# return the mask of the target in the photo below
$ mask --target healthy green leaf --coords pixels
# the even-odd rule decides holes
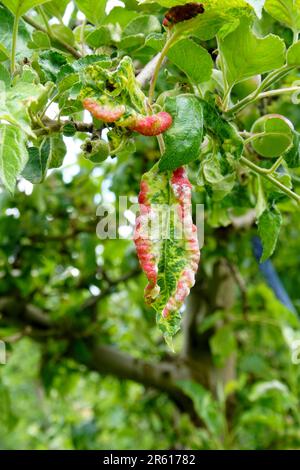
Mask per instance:
[[[49,156],[50,152],[50,148],[49,141],[45,140],[42,144],[40,148],[34,147],[28,147],[28,160],[26,165],[22,173],[22,176],[29,181],[34,184],[40,183],[44,181],[46,175]]]
[[[198,416],[202,419],[212,435],[216,438],[219,439],[221,435],[223,435],[225,423],[221,412],[219,403],[212,397],[211,393],[206,390],[203,386],[197,383],[189,381],[179,381],[178,384],[182,391],[183,390],[185,394],[191,398],[194,404]]]
[[[230,355],[234,353],[237,349],[237,345],[234,333],[230,325],[225,325],[217,330],[213,336],[210,341],[210,345],[215,362],[218,367],[224,367],[224,366]]]
[[[204,3],[205,12],[190,20],[179,23],[175,25],[174,30],[182,35],[185,34],[196,36],[202,40],[208,40],[213,38],[218,33],[220,37],[224,38],[228,34],[236,29],[239,25],[241,18],[246,17],[251,18],[253,10],[249,3],[244,0],[209,0]]]
[[[110,11],[110,12],[105,18],[103,22],[103,24],[108,24],[119,25],[122,29],[126,27],[128,23],[138,16],[138,12],[133,10],[130,10],[126,8],[118,7],[118,6],[114,8]]]
[[[2,56],[8,56],[1,59],[1,60],[5,60],[10,57],[10,53],[12,46],[12,37],[14,18],[13,14],[9,10],[5,8],[0,5],[0,17],[1,39],[2,47],[0,47],[0,51],[2,51]],[[18,60],[23,59],[29,55],[31,51],[27,46],[27,44],[30,39],[30,35],[28,31],[27,27],[22,18],[19,22],[16,50],[16,57]]]
[[[24,140],[24,135],[20,129],[13,125],[1,123],[0,126],[0,177],[5,187],[12,193],[13,193],[17,179],[24,167],[28,158],[28,156]]]
[[[266,0],[264,8],[270,15],[278,21],[282,23],[293,30],[298,31],[300,30],[300,0]]]
[[[101,25],[96,29],[88,34],[87,33],[86,39],[86,43],[90,46],[94,48],[99,48],[99,47],[112,44],[115,41],[119,41],[120,39],[120,35],[115,33],[114,32],[110,25]]]
[[[300,66],[300,41],[299,41],[295,43],[288,49],[287,54],[287,64],[291,66]]]
[[[173,118],[173,123],[170,129],[164,133],[164,140],[166,149],[159,163],[159,170],[173,170],[198,158],[200,154],[200,148],[203,137],[203,112],[202,105],[195,96],[186,94],[174,97],[170,97],[166,99],[165,107],[166,111],[170,113]]]
[[[0,44],[0,61],[4,61],[6,60],[10,57],[9,50],[2,44]]]
[[[236,179],[236,175],[231,166],[227,162],[220,154],[216,156],[211,156],[203,161],[201,166],[201,170],[202,182],[205,187],[210,190],[213,200],[222,200],[225,196],[231,192],[235,184]]]
[[[50,1],[51,0],[2,0],[2,2],[13,14],[19,18],[23,15],[29,10]]]
[[[53,33],[54,37],[74,47],[75,39],[74,35],[71,29],[66,26],[62,24],[55,24],[51,26],[51,30]]]
[[[243,140],[238,133],[237,129],[230,123],[223,118],[216,107],[202,100],[203,109],[204,117],[204,126],[208,133],[213,135],[214,140],[218,145],[221,153],[226,156],[227,154],[232,155],[235,159],[239,159],[243,152],[244,145]]]
[[[66,155],[67,150],[66,145],[61,135],[54,135],[49,138],[50,146],[49,164],[48,167],[49,169],[58,168],[63,164],[63,161]]]
[[[129,22],[123,32],[123,37],[139,34],[143,34],[145,36],[151,33],[161,32],[161,25],[156,16],[152,15],[141,15]]]
[[[170,60],[189,77],[190,80],[196,83],[202,83],[208,81],[211,77],[213,65],[213,61],[208,51],[190,39],[183,39],[178,42],[169,50],[167,55]]]
[[[252,32],[250,24],[248,20],[243,19],[240,23],[240,26],[233,32],[226,36],[226,38],[220,40],[220,52],[223,59],[227,81],[230,87],[236,83],[251,77],[255,75],[265,73],[283,66],[285,62],[285,45],[283,40],[279,37],[271,34],[263,38],[259,38]]]
[[[56,51],[51,50],[47,50],[39,54],[38,61],[41,68],[45,74],[48,80],[56,82],[59,73],[62,67],[67,64],[67,61],[63,54]]]
[[[75,0],[75,2],[78,8],[86,17],[92,24],[96,24],[97,25],[101,23],[104,19],[105,17],[105,9],[107,1],[108,0]]]
[[[213,66],[213,62],[209,52],[194,41],[190,39],[184,38],[174,44],[168,51],[167,56],[172,63],[174,64],[186,74],[192,82],[198,83],[202,83],[207,81],[211,78]],[[161,51],[164,45],[166,38],[164,34],[152,33],[147,37],[145,45],[151,47],[157,51]]]
[[[282,217],[279,211],[274,208],[266,209],[260,217],[258,221],[258,229],[259,235],[261,239],[263,247],[263,253],[260,261],[261,263],[265,261],[270,257],[271,257],[275,250],[282,222]]]
[[[60,19],[61,19],[64,13],[69,2],[69,0],[51,0],[50,2],[46,3],[43,7],[46,13],[50,16],[54,16]]]
[[[286,162],[288,167],[291,168],[299,168],[300,166],[300,134],[294,130],[293,135],[293,145],[291,149],[284,155],[285,162]]]
[[[31,39],[28,43],[28,47],[31,49],[48,49],[52,46],[51,45],[49,37],[46,33],[39,31],[34,31]]]
[[[5,66],[0,63],[0,81],[2,81],[6,84],[5,85],[7,89],[10,85],[11,83],[11,77],[9,72]]]

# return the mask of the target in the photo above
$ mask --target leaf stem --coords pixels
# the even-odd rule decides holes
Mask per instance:
[[[50,38],[53,38],[53,34],[50,27],[47,16],[46,15],[42,7],[40,6],[36,8],[38,12],[41,16],[45,25],[45,27]]]
[[[275,82],[282,78],[294,68],[297,66],[290,66],[286,65],[275,71],[270,73],[261,84],[253,93],[249,95],[232,107],[224,112],[229,116],[233,115],[239,112],[247,106],[257,101],[258,100],[268,96],[272,96],[271,91],[275,96],[277,90],[273,90],[266,92],[262,92],[271,86]],[[289,89],[277,89],[280,90],[291,90]],[[284,93],[280,91],[279,94]],[[297,91],[296,89],[292,91]],[[268,95],[264,94],[268,93]]]
[[[177,39],[177,34],[173,34],[168,37],[168,38],[162,50],[156,63],[150,83],[150,85],[148,99],[150,106],[152,103],[154,98],[155,88],[159,73],[160,69],[165,58],[170,48],[173,44],[176,39]]]
[[[265,171],[265,169],[263,169],[258,166],[246,158],[241,156],[240,161],[249,168],[256,173],[262,176],[276,186],[284,193],[289,197],[297,202],[298,205],[300,205],[300,196],[288,188],[273,176]]]

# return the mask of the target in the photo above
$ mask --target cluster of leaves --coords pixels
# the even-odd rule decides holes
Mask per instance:
[[[216,365],[221,368],[232,355],[236,356],[236,376],[223,389],[220,384],[217,398],[200,384],[185,381],[179,385],[194,401],[197,412],[205,424],[200,428],[194,426],[186,415],[180,413],[167,396],[133,383],[89,372],[80,364],[65,356],[69,340],[68,335],[75,328],[75,347],[77,360],[83,360],[87,352],[81,340],[90,332],[103,342],[118,346],[135,356],[149,360],[165,358],[167,351],[156,329],[153,314],[145,308],[142,296],[143,277],[139,276],[112,290],[110,295],[104,295],[95,307],[88,303],[97,285],[103,293],[109,288],[109,282],[135,270],[137,265],[130,240],[98,241],[94,231],[95,201],[100,192],[105,195],[108,179],[114,165],[108,162],[104,164],[105,174],[99,175],[95,170],[88,179],[91,164],[82,158],[80,172],[67,184],[59,173],[52,173],[43,185],[35,186],[30,197],[18,191],[13,198],[1,193],[0,242],[0,301],[11,295],[18,305],[29,303],[40,308],[56,323],[55,331],[28,332],[32,339],[26,338],[26,330],[18,325],[22,319],[16,307],[0,320],[0,336],[7,344],[7,364],[0,367],[1,401],[0,447],[4,449],[156,449],[176,448],[201,449],[269,449],[298,448],[300,444],[298,399],[300,383],[299,366],[291,362],[295,341],[299,339],[299,320],[284,308],[263,283],[249,249],[250,238],[256,231],[243,236],[231,234],[229,238],[214,230],[207,232],[201,275],[203,282],[214,282],[213,265],[223,254],[238,266],[243,276],[251,286],[247,294],[247,308],[245,313],[242,296],[228,313],[217,309],[198,324],[199,335],[210,334],[210,353]],[[296,212],[283,227],[284,237],[291,236],[291,244],[282,243],[274,261],[295,305],[299,307],[298,270],[299,234]],[[126,193],[129,197],[138,190],[139,182],[133,174],[141,170],[138,159],[132,158],[130,162],[132,173],[124,172],[124,161],[112,177],[111,187],[119,188],[119,171],[127,184]],[[227,422],[227,402],[231,408],[232,393],[237,404],[231,414],[231,422]],[[178,335],[176,350],[183,339]],[[146,150],[149,157],[153,151],[150,146]],[[140,156],[145,150],[144,145],[139,148]],[[64,333],[55,337],[56,329]]]
[[[208,0],[191,15],[175,18],[168,12],[170,8],[188,3],[184,0],[124,1],[125,8],[118,6],[106,13],[106,0],[0,0],[0,177],[6,192],[1,192],[1,275],[0,294],[17,298],[19,304],[32,304],[46,311],[63,330],[60,337],[45,341],[44,357],[27,341],[12,353],[15,358],[0,385],[4,398],[0,406],[4,420],[0,434],[1,446],[98,448],[107,445],[113,422],[119,427],[114,447],[157,447],[157,432],[161,438],[161,446],[179,446],[210,448],[274,448],[299,446],[297,399],[299,380],[298,367],[291,364],[291,353],[297,337],[298,320],[282,307],[267,288],[260,284],[249,249],[250,236],[221,237],[240,223],[256,221],[263,246],[262,262],[274,253],[281,226],[288,243],[281,243],[276,263],[295,304],[299,306],[297,284],[298,224],[300,161],[300,114],[290,96],[299,94],[300,40],[299,0]],[[178,416],[174,432],[174,408],[165,397],[147,396],[138,411],[132,411],[143,392],[133,384],[124,386],[109,379],[102,384],[106,401],[103,410],[91,396],[90,387],[98,394],[98,378],[84,377],[82,386],[83,396],[94,405],[87,410],[77,387],[81,372],[74,363],[62,358],[67,349],[69,332],[74,329],[79,338],[75,347],[80,357],[85,355],[80,338],[92,329],[100,334],[103,341],[120,346],[142,357],[164,357],[165,350],[154,327],[152,316],[143,304],[140,293],[144,284],[143,278],[132,279],[119,291],[113,281],[138,269],[132,243],[126,240],[98,242],[95,232],[93,203],[122,195],[137,196],[141,177],[157,164],[161,175],[169,175],[179,167],[186,166],[194,188],[194,203],[205,203],[206,239],[202,276],[204,282],[211,278],[216,260],[224,256],[237,265],[253,288],[248,294],[247,309],[241,300],[229,313],[218,309],[200,324],[198,335],[210,335],[210,352],[217,366],[222,367],[227,358],[237,355],[237,378],[221,390],[217,400],[199,384],[181,383],[182,390],[192,399],[206,429],[195,430],[186,417]],[[173,126],[157,140],[135,135],[130,128],[88,119],[82,103],[83,97],[104,98],[110,106],[124,105],[129,112],[168,112],[173,118]],[[24,394],[40,393],[36,378],[55,392],[50,398],[41,397],[37,413],[35,406],[26,408],[22,386],[15,388],[14,378],[21,357],[32,354],[36,364],[28,363],[28,387]],[[0,318],[3,338],[14,340],[27,334],[26,328],[20,331],[17,309],[12,319]],[[55,407],[55,394],[73,376],[76,391],[61,390],[62,395],[75,399],[76,406]],[[74,178],[63,165],[67,150],[67,144],[80,152]],[[230,427],[226,426],[226,405],[233,391],[240,403]],[[25,184],[23,178],[36,185],[29,199],[22,193],[13,194],[16,183]],[[129,411],[120,404],[117,417],[111,412],[125,395],[132,404]],[[132,414],[132,431],[124,426],[128,412]],[[14,430],[15,443],[6,436],[7,429]],[[65,426],[58,442],[55,437],[67,421],[70,431]],[[172,272],[172,259],[161,274]],[[39,421],[39,425],[27,430],[28,422]],[[13,412],[9,402],[20,403],[20,407]],[[143,442],[139,441],[142,428],[147,431]],[[46,420],[49,406],[53,421]],[[150,69],[151,73],[147,80],[141,77]],[[77,419],[77,405],[83,409]],[[54,175],[48,170],[59,169]]]
[[[208,219],[215,225],[230,225],[229,209],[236,212],[237,204],[228,201],[235,191],[247,192],[249,201],[245,210],[255,206],[259,229],[264,246],[263,261],[274,252],[282,219],[277,204],[286,194],[299,204],[300,197],[292,191],[291,171],[300,165],[299,135],[293,124],[285,117],[264,112],[260,121],[242,114],[257,100],[295,91],[300,87],[273,88],[279,81],[292,76],[300,64],[299,19],[296,5],[291,6],[289,2],[267,1],[264,6],[267,13],[292,31],[292,37],[286,39],[274,34],[260,36],[253,30],[263,29],[263,23],[257,19],[262,15],[262,2],[228,1],[209,0],[199,7],[179,6],[169,12],[143,2],[128,9],[117,7],[105,15],[105,0],[94,6],[90,2],[78,1],[73,4],[73,12],[68,25],[63,23],[62,17],[68,2],[18,0],[2,2],[0,19],[8,31],[1,44],[2,60],[0,71],[1,95],[0,161],[1,179],[11,193],[20,174],[33,183],[42,183],[49,169],[61,167],[66,151],[62,135],[82,137],[82,130],[92,134],[82,146],[85,156],[98,165],[109,156],[130,155],[134,150],[132,129],[136,114],[165,110],[173,117],[173,126],[159,139],[162,156],[159,163],[160,172],[169,172],[189,163],[198,166],[197,186],[208,194],[211,215]],[[104,123],[94,118],[93,125],[85,125],[82,100],[92,98],[105,107],[123,109],[116,123]],[[148,100],[135,77],[134,58],[141,68],[160,50],[160,57],[153,71]],[[160,67],[165,56],[171,65],[165,88],[152,105]],[[48,113],[50,105],[57,107],[57,120],[51,120]],[[77,11],[82,12],[87,19],[81,24],[77,24]],[[108,143],[101,137],[106,125],[108,132]],[[157,14],[167,15],[163,28]],[[174,7],[174,2],[162,1],[162,7]],[[53,25],[48,22],[53,15],[58,19]],[[217,58],[211,50],[213,43],[218,52]],[[272,166],[268,161],[279,158]]]

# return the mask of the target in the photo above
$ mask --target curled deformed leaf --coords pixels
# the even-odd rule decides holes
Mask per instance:
[[[194,283],[200,257],[197,235],[197,229],[192,220],[191,201],[191,185],[186,175],[184,168],[180,168],[172,172],[159,172],[157,166],[143,176],[139,198],[140,214],[136,221],[135,242],[140,263],[148,279],[148,284],[145,290],[145,301],[156,310],[158,324],[166,339],[172,337],[179,329],[181,317],[180,312],[183,303]]]

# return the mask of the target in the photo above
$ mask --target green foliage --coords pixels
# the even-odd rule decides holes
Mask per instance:
[[[229,87],[231,87],[236,83],[255,75],[264,73],[279,68],[285,64],[285,45],[283,40],[277,36],[271,35],[264,38],[258,38],[252,31],[248,20],[242,20],[238,28],[220,41],[220,50],[222,57],[226,79]]]
[[[282,222],[282,218],[280,212],[274,208],[270,210],[265,210],[260,217],[258,222],[258,226],[259,234],[261,238],[263,246],[263,253],[261,258],[261,262],[266,261],[274,252],[279,234]]]
[[[1,0],[0,15],[0,340],[5,341],[8,362],[0,368],[0,449],[296,449],[300,447],[298,398],[300,390],[299,357],[299,263],[300,113],[295,98],[299,97],[300,33],[300,0],[206,0],[203,13],[169,27],[161,25],[168,8],[189,3],[185,0],[125,1],[125,8],[116,5],[107,15],[106,0]],[[141,274],[132,239],[99,239],[96,233],[98,203],[110,211],[112,201],[123,195],[136,204],[141,180],[148,185],[151,208],[157,201],[165,205],[163,230],[171,227],[171,238],[155,240],[149,249],[157,264],[157,277],[151,299],[161,331],[157,329],[155,314],[144,302],[145,277]],[[192,284],[191,277],[184,278],[188,269],[196,270],[189,237],[177,240],[174,232],[183,214],[191,224],[197,204],[205,204],[205,241],[195,287],[184,307],[182,301]],[[272,256],[272,261],[296,311],[289,311],[267,286],[251,250],[251,239],[258,233],[263,245],[262,263]],[[138,119],[150,122],[160,113],[173,125],[155,138],[134,133]],[[94,346],[123,351],[129,364],[134,364],[134,374],[117,368],[123,361],[93,362]],[[116,208],[121,219],[114,226],[115,236],[134,232],[132,209]],[[113,114],[121,109],[118,118],[109,120],[87,115],[82,103],[86,97]],[[167,209],[180,199],[182,186],[191,195],[186,172],[192,184],[193,203],[169,217]],[[161,330],[168,342],[173,334],[174,355],[162,341]],[[176,189],[174,175],[186,181]],[[171,312],[168,320],[163,314],[167,305]],[[158,366],[153,379],[150,368]],[[157,382],[163,369],[162,384]]]
[[[2,0],[2,2],[15,16],[20,17],[25,14],[29,10],[40,5],[49,1],[51,0]]]
[[[18,174],[20,174],[26,163],[28,156],[25,145],[24,138],[20,129],[14,125],[0,124],[0,175],[3,182],[7,189],[13,193]],[[9,160],[7,159],[7,155],[9,155]]]
[[[300,4],[299,0],[266,0],[264,8],[272,17],[281,22],[288,27],[295,31],[300,31]]]
[[[165,108],[174,118],[172,127],[165,133],[164,138],[166,149],[159,163],[159,170],[173,170],[179,167],[195,160],[200,156],[200,147],[203,137],[203,111],[201,103],[194,95],[179,95],[179,96],[166,98]]]
[[[105,14],[105,12],[106,0],[91,1],[87,0],[76,0],[75,2],[80,11],[86,16],[87,20],[91,22],[93,24],[98,24],[102,22],[104,18]]]

